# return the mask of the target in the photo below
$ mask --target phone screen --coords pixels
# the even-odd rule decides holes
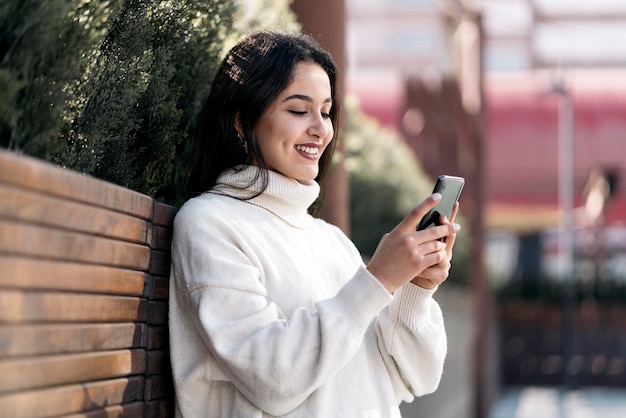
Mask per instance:
[[[424,216],[418,225],[417,230],[422,230],[439,224],[440,215],[445,215],[448,219],[451,217],[455,204],[459,198],[465,182],[464,178],[452,176],[443,175],[438,177],[437,181],[433,190],[433,193],[437,192],[441,194],[442,198],[437,205]]]

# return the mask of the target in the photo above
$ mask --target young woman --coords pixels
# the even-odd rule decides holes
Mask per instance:
[[[203,128],[199,137],[199,149],[190,184],[195,194],[180,210],[174,223],[169,321],[171,353],[178,417],[400,417],[399,402],[434,391],[441,377],[447,342],[441,311],[432,296],[438,285],[446,279],[458,226],[445,219],[443,225],[417,232],[414,227],[439,198],[436,194],[425,199],[394,230],[384,236],[367,267],[353,244],[338,228],[310,215],[308,210],[320,195],[320,185],[331,163],[339,109],[336,87],[336,69],[331,56],[305,35],[261,31],[244,38],[228,53],[217,73],[203,112]]]

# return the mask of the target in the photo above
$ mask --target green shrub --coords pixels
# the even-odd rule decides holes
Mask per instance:
[[[224,52],[242,33],[265,26],[297,28],[287,1],[183,0],[174,1],[144,0],[91,1],[83,0],[5,0],[0,6],[0,146],[37,157],[144,193],[171,204],[180,205],[185,198],[184,186],[191,157],[191,139],[201,103],[208,93],[210,83]],[[242,4],[246,7],[239,11],[237,4]]]

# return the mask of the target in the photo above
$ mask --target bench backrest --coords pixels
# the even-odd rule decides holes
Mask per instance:
[[[167,337],[167,306],[171,225],[177,209],[154,201],[148,196],[31,158],[0,150],[0,415],[13,418],[75,415],[83,417],[127,416],[138,417],[171,416],[173,406]]]

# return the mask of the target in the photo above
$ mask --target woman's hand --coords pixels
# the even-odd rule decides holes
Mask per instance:
[[[446,243],[446,258],[441,262],[424,270],[418,277],[414,278],[411,282],[416,285],[427,289],[431,289],[437,286],[447,279],[451,267],[452,251],[456,237],[456,232],[444,238],[444,242]],[[459,203],[457,202],[449,221],[443,214],[440,220],[441,224],[453,224],[459,209]]]
[[[449,265],[454,237],[460,227],[450,222],[420,231],[416,231],[416,226],[422,217],[440,201],[442,195],[435,193],[426,199],[409,213],[393,230],[383,236],[367,267],[370,272],[382,283],[389,292],[393,292],[398,288],[412,280],[416,280],[418,285],[425,287],[435,283],[432,288],[446,279],[439,280],[443,271],[448,272],[444,265]],[[427,276],[423,277],[424,272],[430,268],[434,268],[428,271]],[[446,241],[440,240],[445,237]]]

